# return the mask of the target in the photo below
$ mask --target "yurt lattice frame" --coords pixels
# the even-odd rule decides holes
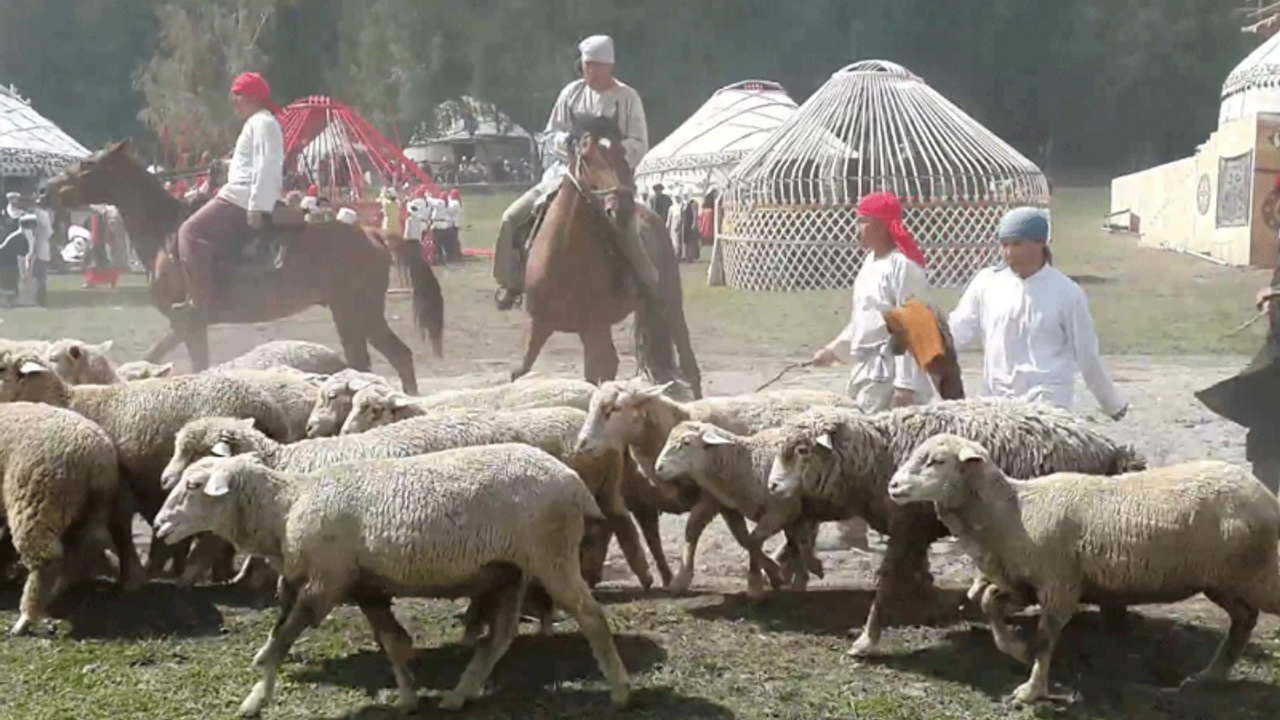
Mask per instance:
[[[967,283],[978,270],[997,261],[996,224],[1005,211],[1021,205],[1048,206],[1049,185],[1038,167],[903,67],[887,61],[868,60],[848,66],[835,73],[797,112],[732,172],[722,202],[717,241],[727,285],[743,289],[777,291],[851,287],[865,252],[857,242],[856,203],[865,193],[891,191],[903,201],[904,220],[926,255],[928,276],[933,287],[956,287]]]

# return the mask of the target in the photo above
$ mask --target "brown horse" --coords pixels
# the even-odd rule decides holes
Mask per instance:
[[[385,301],[391,264],[408,269],[416,328],[429,335],[435,355],[442,356],[443,299],[440,287],[416,242],[355,225],[336,221],[275,230],[286,247],[285,260],[279,271],[237,277],[236,269],[222,273],[220,299],[209,311],[209,324],[236,324],[273,321],[291,316],[317,304],[329,307],[349,366],[368,372],[371,363],[368,344],[385,356],[399,376],[405,393],[418,393],[412,351],[390,328],[385,318]],[[186,343],[194,372],[209,368],[208,327],[172,321],[172,306],[186,299],[185,280],[173,246],[167,243],[193,209],[167,193],[159,181],[128,154],[127,141],[113,144],[67,169],[49,183],[49,196],[61,207],[79,207],[99,203],[117,206],[133,245],[152,279],[149,291],[156,307],[171,320],[170,331],[146,354],[147,361],[158,362],[181,343]]]
[[[635,204],[635,181],[626,160],[616,117],[574,117],[569,169],[531,242],[525,276],[525,351],[522,363],[512,373],[513,380],[528,373],[553,332],[578,333],[584,348],[584,376],[592,384],[615,379],[619,363],[611,328],[635,311],[636,354],[640,371],[659,384],[682,378],[696,399],[702,396],[700,372],[692,348],[684,315],[679,266],[663,221]],[[641,303],[626,289],[640,281],[633,280],[614,238],[628,222],[644,222],[646,243],[661,276],[658,296]],[[678,379],[672,347],[680,358]]]

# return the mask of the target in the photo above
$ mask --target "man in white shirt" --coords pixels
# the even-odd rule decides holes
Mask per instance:
[[[1003,266],[983,269],[974,277],[948,321],[957,351],[980,343],[984,350],[983,372],[986,395],[1044,402],[1072,411],[1075,372],[1077,368],[1105,414],[1118,421],[1126,414],[1129,405],[1121,398],[1099,354],[1098,343],[1085,294],[1075,282],[1051,265],[1048,218],[1042,211],[1028,207],[1013,209],[1002,218],[997,231],[1005,262]]]
[[[236,251],[266,226],[271,213],[282,196],[284,149],[281,126],[276,118],[277,107],[271,102],[269,86],[258,73],[241,73],[232,84],[230,98],[236,115],[244,123],[235,145],[226,182],[214,197],[183,223],[178,232],[180,260],[185,270],[188,301],[174,305],[174,312],[200,323],[207,322],[215,291],[212,272],[214,255],[229,250]]]
[[[555,154],[562,159],[567,158],[567,145],[572,129],[572,116],[615,115],[622,133],[627,163],[634,169],[648,150],[647,126],[642,102],[636,90],[613,78],[614,58],[613,40],[608,36],[598,35],[584,39],[579,45],[583,77],[567,85],[560,93],[549,118],[546,133],[553,137]],[[562,162],[547,169],[542,182],[517,199],[504,213],[494,251],[493,276],[500,286],[496,303],[500,310],[510,309],[523,292],[524,261],[516,243],[520,241],[517,231],[533,217],[535,208],[560,186],[565,170]],[[641,287],[636,288],[650,297],[657,297],[658,271],[640,236],[640,221],[630,223],[630,232],[617,234],[620,247]],[[637,204],[637,211],[653,213],[647,206]]]
[[[53,233],[52,222],[47,211],[31,203],[30,208],[30,214],[36,218],[36,226],[31,233],[32,244],[31,249],[26,258],[27,270],[36,283],[35,294],[35,303],[42,308],[47,306],[47,279],[48,267],[51,260],[51,240]]]
[[[839,335],[815,353],[812,360],[817,367],[825,367],[839,361],[853,364],[846,391],[865,412],[871,413],[928,401],[932,395],[931,383],[910,353],[894,356],[889,347],[890,335],[882,312],[904,305],[911,298],[926,299],[929,287],[924,268],[924,257],[902,222],[902,208],[897,198],[889,192],[867,194],[858,204],[858,240],[867,252],[853,286],[851,319]],[[848,546],[868,550],[867,525],[860,517],[840,524],[842,541]]]

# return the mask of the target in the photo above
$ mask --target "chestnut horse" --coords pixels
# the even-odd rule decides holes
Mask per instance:
[[[265,322],[289,317],[317,304],[329,307],[349,367],[368,372],[371,363],[368,344],[385,356],[399,376],[405,393],[418,393],[412,351],[389,326],[385,318],[385,301],[392,263],[408,269],[416,328],[429,335],[435,355],[442,356],[443,298],[439,283],[421,254],[418,243],[353,224],[334,221],[295,228],[282,227],[275,230],[286,247],[284,263],[278,271],[257,273],[257,277],[236,276],[236,269],[221,273],[219,299],[209,311],[209,324],[235,324]],[[209,368],[208,327],[172,322],[172,306],[186,299],[184,272],[176,261],[176,244],[168,243],[194,208],[166,193],[160,181],[129,155],[126,141],[110,145],[67,169],[49,183],[49,197],[59,206],[70,208],[102,203],[118,207],[131,241],[151,277],[150,292],[154,305],[171,320],[170,329],[145,356],[147,361],[158,362],[179,344],[186,343],[194,372]]]
[[[619,360],[612,338],[612,327],[635,311],[636,356],[640,371],[658,383],[682,379],[697,399],[702,397],[700,372],[691,345],[685,317],[678,263],[663,220],[635,205],[635,182],[626,158],[616,117],[574,117],[569,168],[530,243],[525,276],[525,351],[522,363],[512,373],[513,380],[528,373],[553,332],[578,333],[584,347],[584,378],[594,384],[616,378]],[[644,223],[643,236],[660,275],[659,296],[642,303],[626,288],[638,285],[615,239],[631,221]],[[673,346],[680,360],[678,379]]]

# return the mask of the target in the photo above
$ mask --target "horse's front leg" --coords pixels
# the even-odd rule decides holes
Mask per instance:
[[[183,342],[183,337],[178,331],[170,327],[162,337],[153,345],[144,358],[147,362],[156,363],[160,362],[163,358],[172,352],[177,346]]]
[[[184,331],[184,336],[183,340],[186,344],[191,363],[193,373],[201,372],[208,369],[210,364],[209,355],[208,326],[201,322]]]
[[[616,379],[619,361],[616,349],[613,343],[611,326],[606,324],[584,330],[579,333],[584,349],[584,374],[586,381],[598,386],[603,382]]]
[[[531,314],[526,314],[524,331],[525,351],[521,364],[511,372],[511,380],[514,381],[529,373],[553,331],[549,324],[540,321]]]

